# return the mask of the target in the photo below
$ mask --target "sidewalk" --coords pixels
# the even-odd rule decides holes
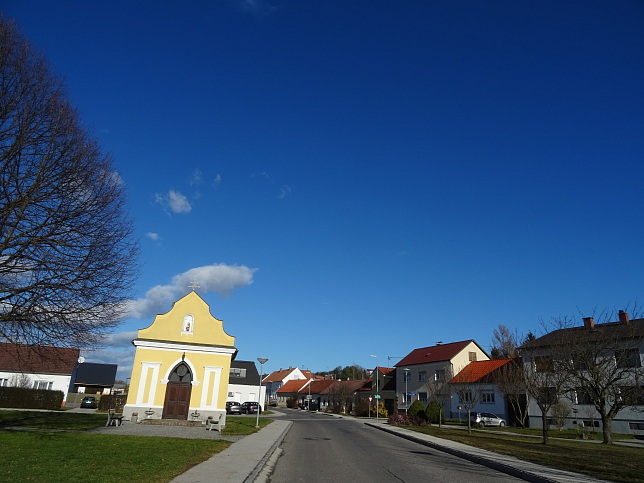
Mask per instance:
[[[270,457],[277,448],[288,431],[292,422],[275,419],[272,423],[264,427],[258,432],[242,438],[220,453],[173,479],[171,483],[227,482],[234,483],[253,482]]]

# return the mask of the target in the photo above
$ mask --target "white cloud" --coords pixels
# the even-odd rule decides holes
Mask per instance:
[[[278,194],[278,198],[281,199],[285,198],[287,196],[291,193],[291,188],[287,185],[283,185],[280,189],[280,193]]]
[[[203,180],[203,176],[202,172],[198,169],[195,169],[195,170],[188,181],[190,185],[199,185],[201,184]]]
[[[219,174],[217,174],[214,179],[213,182],[214,185],[219,185],[221,182],[221,175]]]
[[[171,209],[174,213],[189,213],[192,208],[186,196],[177,191],[171,190],[168,192],[169,205]]]
[[[144,318],[167,312],[170,308],[172,303],[184,295],[190,290],[189,285],[193,281],[198,283],[199,287],[197,291],[201,293],[217,293],[223,296],[230,294],[235,289],[252,284],[254,272],[258,269],[252,269],[245,266],[233,265],[227,265],[222,263],[192,268],[185,272],[174,276],[169,285],[158,285],[149,289],[144,298],[130,301],[129,306],[129,316],[133,318]]]
[[[146,237],[154,241],[159,241],[161,238],[159,234],[154,232],[149,232],[145,234]]]
[[[179,192],[174,190],[169,190],[166,195],[155,194],[155,202],[159,204],[167,211],[178,214],[188,213],[193,209],[187,197]]]

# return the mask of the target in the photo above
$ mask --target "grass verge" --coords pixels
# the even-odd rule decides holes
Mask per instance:
[[[222,434],[229,435],[248,435],[257,432],[256,424],[257,422],[255,417],[233,416],[227,416],[225,428]],[[260,429],[272,422],[271,419],[259,417],[259,421]]]
[[[219,440],[194,440],[188,439],[72,433],[54,433],[11,431],[0,431],[0,446],[4,449],[0,455],[0,481],[88,482],[116,482],[129,481],[166,482],[229,446],[230,442]]]
[[[454,441],[502,454],[510,455],[520,459],[550,467],[574,472],[610,481],[628,483],[643,482],[641,463],[644,457],[644,449],[617,445],[608,445],[579,441],[551,439],[549,445],[543,445],[538,438],[494,432],[477,431],[470,434],[465,431],[433,426],[421,427],[405,427],[405,428],[437,437]]]
[[[26,427],[50,430],[87,430],[97,428],[106,424],[107,414],[83,413],[72,413],[63,411],[59,412],[41,411],[22,411],[0,410],[0,427]]]

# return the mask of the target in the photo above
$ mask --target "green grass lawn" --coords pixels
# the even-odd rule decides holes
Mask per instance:
[[[105,425],[107,417],[105,413],[100,414],[92,413],[72,413],[65,411],[26,411],[0,410],[0,427],[25,427],[40,428],[56,430],[87,430],[96,428]]]
[[[563,439],[550,439],[550,445],[543,445],[540,438],[509,434],[515,427],[502,432],[484,431],[476,431],[471,434],[464,430],[427,426],[423,427],[405,427],[413,430],[441,438],[447,439],[499,453],[509,455],[546,466],[584,474],[597,478],[617,482],[643,482],[642,461],[644,461],[644,448],[637,448]]]
[[[9,411],[0,412],[0,444],[0,481],[93,482],[120,482],[124,481],[167,482],[188,469],[228,447],[232,443],[222,440],[215,440],[129,436],[109,434],[87,434],[82,431],[103,426],[106,420],[106,414],[26,411]],[[224,435],[248,435],[257,431],[255,418],[241,417],[228,417]],[[273,421],[260,417],[260,428]],[[38,430],[29,432],[29,427]]]
[[[13,431],[0,431],[0,445],[3,449],[0,455],[0,481],[93,482],[121,482],[125,481],[166,482],[229,446],[230,442],[219,440],[193,440],[189,439],[73,433],[60,432],[56,433]]]
[[[222,434],[229,435],[247,435],[259,431],[256,427],[257,422],[255,417],[231,416],[227,416],[225,428]],[[260,429],[273,421],[271,419],[260,417],[259,420]]]

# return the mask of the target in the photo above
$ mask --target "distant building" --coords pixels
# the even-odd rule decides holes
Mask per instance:
[[[396,364],[396,392],[400,395],[398,399],[398,409],[403,411],[411,405],[413,401],[420,400],[424,405],[429,402],[428,396],[431,392],[433,383],[440,384],[447,383],[453,376],[457,374],[471,362],[490,359],[486,352],[473,340],[466,340],[457,342],[448,343],[415,349]],[[449,406],[442,409],[449,414]]]
[[[266,388],[260,385],[260,376],[258,371],[254,362],[250,361],[232,361],[230,371],[228,389],[227,401],[235,401],[241,403],[248,401],[259,402],[263,410],[266,405]],[[258,400],[258,390],[260,391]]]
[[[70,385],[72,374],[79,358],[80,350],[76,348],[69,348],[27,345],[6,343],[0,343],[0,386],[17,386],[61,391],[66,395]]]
[[[266,388],[266,392],[268,396],[269,404],[285,407],[287,398],[282,395],[278,394],[278,390],[282,387],[289,381],[293,380],[298,381],[305,381],[311,379],[312,376],[310,371],[304,371],[297,368],[290,367],[287,369],[280,369],[271,373],[262,380],[263,384]]]
[[[74,393],[99,394],[111,394],[114,387],[118,365],[114,364],[106,364],[82,362],[77,365],[72,376],[69,392]]]

